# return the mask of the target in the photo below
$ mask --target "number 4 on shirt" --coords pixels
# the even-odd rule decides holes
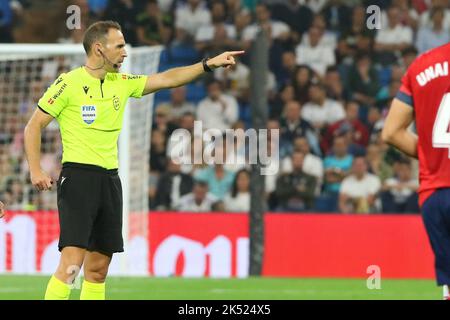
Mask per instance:
[[[450,134],[449,130],[450,118],[450,93],[446,93],[443,97],[436,116],[433,129],[432,138],[432,143],[434,148],[445,148],[449,149],[449,159],[450,157]]]

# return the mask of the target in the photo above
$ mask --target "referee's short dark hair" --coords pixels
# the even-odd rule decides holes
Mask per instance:
[[[108,33],[111,28],[121,31],[121,27],[120,24],[114,21],[109,20],[107,21],[99,21],[94,23],[89,26],[84,35],[83,42],[83,46],[85,50],[86,54],[90,55],[91,48],[94,42],[104,40]]]

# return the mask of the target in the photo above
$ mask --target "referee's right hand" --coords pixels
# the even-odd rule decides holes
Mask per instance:
[[[52,186],[53,182],[50,176],[42,170],[40,170],[36,172],[31,172],[30,175],[32,185],[39,191],[41,191],[50,190]]]

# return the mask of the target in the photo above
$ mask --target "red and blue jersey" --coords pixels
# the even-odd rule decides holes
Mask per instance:
[[[418,57],[411,65],[402,79],[402,85],[396,97],[400,100],[414,108],[416,127],[418,138],[419,178],[420,183],[419,192],[419,202],[421,206],[425,201],[436,189],[450,187],[450,134],[449,130],[450,120],[450,77],[449,72],[450,50],[450,43],[429,51]]]

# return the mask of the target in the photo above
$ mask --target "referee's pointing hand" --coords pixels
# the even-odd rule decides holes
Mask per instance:
[[[210,68],[216,68],[223,67],[227,68],[231,66],[236,64],[235,58],[234,57],[245,53],[245,51],[228,51],[221,54],[210,59],[209,59],[207,63]]]
[[[50,190],[53,182],[49,175],[42,170],[38,170],[40,171],[30,173],[31,178],[31,182],[39,192],[40,191]]]

